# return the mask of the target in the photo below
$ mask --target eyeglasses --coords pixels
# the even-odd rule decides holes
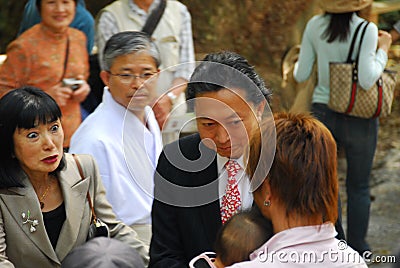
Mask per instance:
[[[132,84],[133,81],[137,78],[143,81],[145,81],[151,78],[156,72],[146,72],[139,75],[129,74],[114,74],[108,71],[108,72],[110,75],[119,77],[121,83],[128,84]]]
[[[191,268],[215,268],[214,262],[216,257],[216,253],[212,252],[205,252],[195,257],[190,261],[189,266]]]

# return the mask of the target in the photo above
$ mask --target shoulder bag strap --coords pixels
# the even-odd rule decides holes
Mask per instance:
[[[161,0],[160,3],[156,9],[154,9],[147,19],[145,24],[142,29],[142,32],[144,32],[148,34],[151,37],[161,18],[163,14],[166,7],[166,0]]]
[[[92,211],[92,219],[93,223],[96,223],[97,219],[94,209],[89,192],[88,190],[87,195],[87,197],[91,211]],[[78,158],[75,154],[72,154],[72,156],[73,156],[77,166],[82,180],[84,180],[84,178],[83,171]]]
[[[359,43],[358,51],[356,59],[356,63],[358,64],[359,57],[362,43],[366,30],[369,24],[369,22],[367,22],[362,31]]]
[[[350,47],[347,58],[347,61],[345,62],[349,63],[351,62],[351,58],[352,56],[355,43],[356,39],[358,35],[358,33],[361,28],[362,24],[363,24],[367,21],[362,21],[357,27],[353,36]]]
[[[359,43],[358,52],[356,58],[357,59],[353,62],[352,73],[352,84],[349,104],[345,112],[345,114],[349,114],[352,110],[354,107],[356,96],[357,91],[358,75],[358,64],[361,46],[366,30],[367,26],[368,26],[369,22],[363,21],[359,26],[365,22],[367,22],[366,23],[362,31]],[[353,40],[355,39],[354,37]]]

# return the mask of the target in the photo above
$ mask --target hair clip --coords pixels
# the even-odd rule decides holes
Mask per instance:
[[[36,227],[34,226],[37,226],[39,224],[38,220],[34,219],[30,219],[30,213],[29,209],[26,215],[24,211],[21,215],[24,220],[22,225],[30,223],[31,225],[30,224],[30,229],[29,229],[31,233],[35,232],[36,231]]]

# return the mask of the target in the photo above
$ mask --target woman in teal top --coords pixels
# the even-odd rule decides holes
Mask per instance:
[[[314,16],[308,23],[304,32],[301,45],[299,60],[294,69],[294,77],[299,83],[305,80],[310,76],[314,62],[317,61],[318,69],[318,82],[315,88],[312,99],[312,113],[330,129],[339,146],[345,150],[347,163],[346,188],[348,197],[347,206],[347,238],[348,244],[362,254],[370,250],[366,237],[368,226],[370,206],[369,180],[377,142],[378,124],[378,119],[364,119],[350,116],[332,111],[327,106],[329,99],[329,62],[345,62],[352,38],[356,28],[364,19],[360,18],[356,12],[372,4],[373,0],[320,0],[320,5],[326,14]],[[360,56],[358,68],[359,72],[359,83],[362,88],[369,89],[375,83],[382,73],[387,62],[387,53],[391,43],[390,33],[378,30],[375,24],[369,22],[360,50]],[[358,48],[356,48],[353,57],[358,53]]]

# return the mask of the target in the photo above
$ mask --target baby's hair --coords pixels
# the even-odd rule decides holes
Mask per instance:
[[[260,247],[273,235],[273,231],[271,222],[264,218],[259,211],[252,209],[254,210],[240,212],[227,221],[218,232],[215,244],[215,250],[218,258],[224,266],[229,266],[235,263],[249,260],[249,256],[252,252]]]

